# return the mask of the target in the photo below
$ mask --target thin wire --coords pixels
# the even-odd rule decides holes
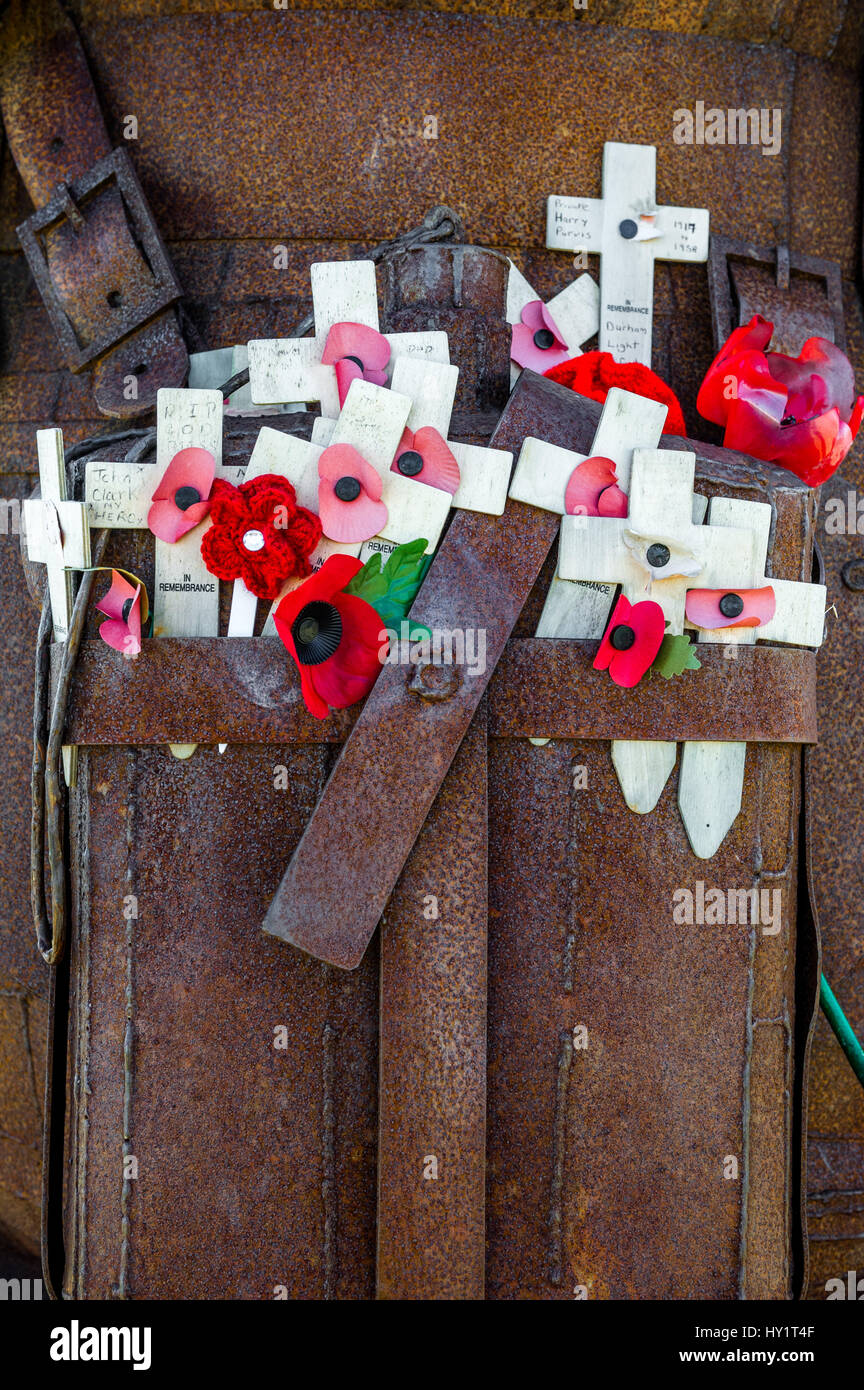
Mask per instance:
[[[824,974],[822,974],[820,984],[820,1003],[826,1018],[829,1023],[859,1082],[864,1086],[864,1050],[843,1011]]]

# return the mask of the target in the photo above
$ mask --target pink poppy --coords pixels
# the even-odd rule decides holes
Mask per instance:
[[[460,471],[458,462],[448,445],[438,430],[431,426],[425,426],[413,433],[406,428],[404,432],[390,470],[454,495],[460,485]]]
[[[646,672],[656,657],[665,634],[665,620],[662,607],[652,600],[644,600],[632,605],[622,593],[613,609],[593,664],[595,669],[608,670],[611,678],[617,685],[627,688],[635,686]]]
[[[351,322],[339,322],[330,328],[322,356],[322,363],[335,367],[340,407],[344,404],[351,382],[358,378],[384,387],[387,381],[385,369],[390,359],[390,346],[385,337],[369,326]]]
[[[319,513],[324,534],[337,542],[353,543],[369,539],[379,534],[388,520],[388,509],[381,500],[382,478],[352,445],[331,445],[323,451],[318,462],[319,480],[318,497]]]
[[[692,589],[687,592],[685,603],[686,618],[696,627],[707,630],[717,630],[727,628],[746,628],[763,626],[773,618],[776,608],[774,588],[770,585],[759,589],[750,590]]]
[[[147,524],[152,533],[165,542],[174,543],[205,519],[210,509],[209,499],[215,475],[215,459],[207,450],[200,447],[190,447],[181,450],[173,457],[154,491]]]
[[[628,513],[628,500],[617,485],[616,466],[611,459],[601,456],[591,456],[578,465],[573,471],[568,482],[565,494],[565,513],[571,515],[626,517]]]
[[[110,646],[123,654],[124,658],[130,659],[136,657],[141,651],[142,614],[141,607],[142,585],[133,586],[117,571],[113,569],[111,588],[101,601],[95,605],[97,610],[107,615],[108,621],[103,622],[99,629],[99,636]]]
[[[529,302],[521,312],[521,322],[512,327],[511,357],[520,367],[532,369],[541,374],[567,360],[573,355],[549,312],[540,300]]]
[[[699,414],[724,428],[724,445],[788,469],[812,487],[818,486],[836,471],[852,444],[864,413],[864,396],[855,397],[853,368],[837,346],[824,338],[809,338],[796,358],[767,351],[774,325],[758,314],[749,323],[734,330],[708,370],[697,397]]]

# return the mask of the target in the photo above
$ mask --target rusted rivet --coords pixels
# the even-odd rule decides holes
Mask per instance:
[[[406,683],[408,690],[430,703],[443,702],[450,699],[462,685],[462,671],[460,665],[437,665],[432,662],[414,663]]]
[[[841,575],[844,585],[852,591],[857,592],[864,591],[864,557],[859,557],[846,562],[841,571]]]

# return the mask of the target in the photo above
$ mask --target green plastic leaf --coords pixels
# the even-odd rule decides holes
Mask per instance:
[[[668,679],[677,675],[688,669],[701,669],[701,663],[696,655],[695,647],[686,634],[664,636],[659,651],[650,669],[651,674],[658,674]]]
[[[420,538],[399,546],[392,552],[382,567],[380,552],[376,552],[345,588],[345,592],[359,597],[376,609],[385,626],[394,627],[406,616],[428,571],[432,557],[426,554],[427,540]]]

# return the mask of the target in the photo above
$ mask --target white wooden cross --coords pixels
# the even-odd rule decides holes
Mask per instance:
[[[238,344],[231,347],[207,350],[190,354],[188,387],[192,389],[219,389],[235,375],[248,368],[248,347],[244,344]],[[225,401],[224,412],[226,417],[266,416],[305,411],[305,404],[301,402],[264,406],[252,403],[249,383],[234,390]]]
[[[322,415],[336,418],[340,410],[335,368],[321,361],[330,327],[339,322],[356,322],[379,331],[378,304],[374,262],[369,261],[314,262],[310,268],[315,328],[314,337],[250,341],[248,347],[251,401],[258,405],[269,405],[287,402],[320,402]],[[385,334],[391,350],[390,368],[399,357],[409,355],[436,362],[449,362],[449,343],[445,331]]]
[[[599,289],[592,276],[586,273],[579,276],[545,304],[564,340],[571,357],[581,356],[581,345],[597,333],[599,324]],[[511,259],[508,281],[506,317],[508,322],[514,326],[520,323],[523,308],[541,298]],[[511,390],[523,370],[516,362],[511,360],[510,372]]]
[[[766,575],[771,518],[771,505],[730,498],[713,498],[708,515],[712,527],[747,527],[752,539],[751,551],[732,589],[755,589],[772,586],[776,603],[775,615],[761,627],[697,629],[699,642],[748,645],[760,640],[819,648],[823,637],[826,597],[826,586],[778,579]],[[678,786],[679,810],[695,855],[706,860],[716,853],[741,809],[746,753],[745,742],[688,742],[683,745]],[[717,588],[701,579],[689,587]]]
[[[91,526],[146,530],[148,513],[153,492],[174,455],[184,448],[198,446],[210,451],[216,462],[216,475],[237,483],[242,476],[242,469],[222,467],[222,432],[223,402],[219,390],[163,388],[157,392],[157,443],[155,464],[88,461],[85,476],[85,495]],[[207,518],[172,545],[156,537],[153,606],[153,636],[211,637],[219,635],[219,582],[207,569],[200,552],[202,534],[210,523]],[[190,757],[196,744],[169,745],[175,757]]]
[[[553,249],[601,254],[599,349],[610,352],[617,362],[639,362],[651,366],[654,259],[696,262],[707,261],[709,238],[709,213],[702,209],[656,206],[656,147],[608,142],[604,145],[602,199],[553,196],[548,197],[546,246]]]
[[[62,431],[58,429],[37,430],[37,448],[41,498],[25,500],[23,507],[24,527],[28,557],[32,562],[45,564],[54,642],[65,643],[68,637],[76,585],[74,571],[86,570],[91,566],[90,535],[86,505],[68,499]],[[62,751],[64,775],[68,787],[74,786],[77,773],[77,749],[67,745]]]

